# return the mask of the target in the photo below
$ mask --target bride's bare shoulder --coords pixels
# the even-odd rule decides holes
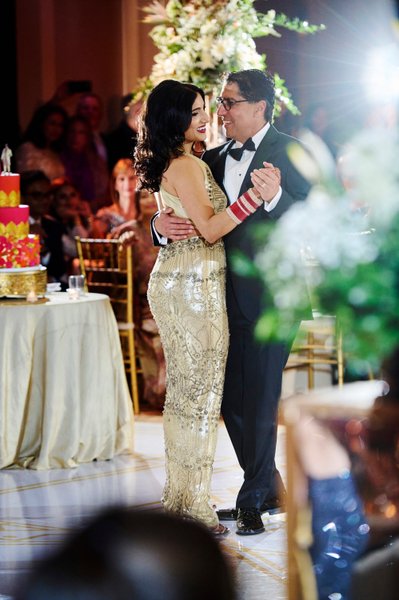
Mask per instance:
[[[203,170],[200,160],[188,154],[184,154],[179,157],[172,160],[167,171],[171,174],[177,173],[180,175],[191,175],[194,173],[199,173]]]

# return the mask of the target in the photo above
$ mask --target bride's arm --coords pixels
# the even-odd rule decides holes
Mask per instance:
[[[263,201],[258,192],[252,188],[242,196],[231,206],[221,213],[215,214],[209,199],[205,185],[204,174],[199,164],[189,157],[184,156],[173,161],[164,176],[163,185],[169,192],[179,197],[188,215],[201,235],[211,244],[234,229],[239,224],[262,205]],[[276,180],[276,190],[279,185],[279,179],[277,175],[273,174]]]

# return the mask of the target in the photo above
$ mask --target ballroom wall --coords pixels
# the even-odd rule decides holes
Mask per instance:
[[[103,98],[105,106],[104,128],[112,127],[120,118],[119,101],[121,96],[134,88],[138,77],[144,76],[151,68],[154,49],[148,34],[149,27],[140,22],[142,17],[141,7],[146,4],[146,0],[16,0],[17,62],[17,85],[20,128],[24,129],[37,105],[51,97],[58,86],[65,80],[91,79],[94,91]],[[71,109],[76,99],[70,98]]]

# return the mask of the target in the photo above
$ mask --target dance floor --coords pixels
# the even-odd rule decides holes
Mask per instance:
[[[111,461],[84,464],[75,469],[38,471],[32,470],[1,470],[0,476],[0,599],[12,598],[17,584],[37,560],[58,546],[66,535],[92,517],[101,507],[117,504],[122,504],[150,510],[158,508],[164,480],[164,469],[162,419],[157,415],[144,414],[136,419],[135,434],[135,454],[116,457]],[[283,515],[263,517],[266,530],[263,534],[245,537],[236,535],[233,522],[231,534],[221,542],[224,550],[231,559],[237,572],[240,597],[245,600],[255,600],[267,598],[286,600],[286,550],[285,519]],[[221,423],[214,471],[212,500],[218,507],[228,507],[234,505],[236,493],[241,483],[242,473],[235,460],[234,452],[223,424]],[[276,462],[283,476],[285,471],[284,429],[279,426],[278,447]]]

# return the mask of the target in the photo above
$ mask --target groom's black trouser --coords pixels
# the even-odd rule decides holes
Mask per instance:
[[[278,403],[281,392],[282,375],[289,353],[285,344],[277,343],[261,343],[254,338],[254,328],[256,323],[244,317],[235,299],[234,292],[228,286],[227,293],[227,306],[230,334],[230,344],[227,362],[222,409],[222,414],[240,465],[244,472],[244,482],[237,496],[237,508],[260,508],[263,502],[278,496],[283,487],[280,475],[275,466],[275,457],[277,430]]]

